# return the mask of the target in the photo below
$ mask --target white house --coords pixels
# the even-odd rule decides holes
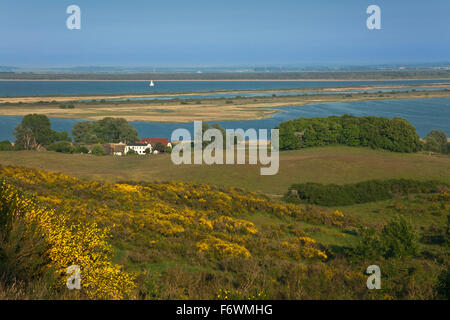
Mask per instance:
[[[126,155],[129,151],[130,150],[134,150],[137,154],[141,155],[145,155],[145,150],[148,149],[149,149],[151,154],[152,150],[152,145],[149,143],[130,143],[125,146],[125,150],[124,152]]]

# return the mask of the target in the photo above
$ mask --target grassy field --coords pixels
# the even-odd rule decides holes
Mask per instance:
[[[291,151],[280,152],[280,168],[278,174],[273,176],[260,176],[260,165],[173,165],[168,154],[161,154],[156,156],[138,157],[97,156],[76,154],[65,154],[50,152],[18,151],[0,152],[0,165],[8,165],[21,166],[65,173],[77,177],[113,182],[122,181],[179,181],[199,183],[205,183],[221,186],[234,186],[253,191],[259,191],[273,195],[280,195],[286,192],[289,186],[294,183],[312,182],[346,184],[372,179],[405,178],[424,180],[437,180],[450,183],[450,157],[421,154],[403,154],[371,149],[340,146],[331,146]]]

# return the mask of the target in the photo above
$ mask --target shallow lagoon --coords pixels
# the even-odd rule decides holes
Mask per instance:
[[[397,117],[405,118],[415,126],[419,135],[423,137],[432,129],[444,130],[450,136],[450,98],[431,98],[429,99],[385,100],[341,102],[331,102],[298,106],[275,108],[282,111],[266,119],[241,121],[218,121],[220,125],[228,129],[247,128],[264,129],[271,129],[277,126],[281,122],[302,117],[325,117],[333,115],[350,114],[356,116],[378,116],[390,118]],[[178,128],[185,128],[193,132],[193,123],[135,122],[131,122],[138,130],[140,137],[163,137],[170,138],[172,131]],[[21,121],[22,117],[0,116],[0,140],[14,140],[12,133],[14,129]],[[67,119],[51,118],[52,129],[59,131],[70,131],[76,121],[85,121],[78,119]]]

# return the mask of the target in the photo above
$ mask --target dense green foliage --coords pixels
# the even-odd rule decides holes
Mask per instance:
[[[88,144],[97,143],[124,142],[134,142],[138,140],[138,131],[123,118],[112,118],[108,117],[101,120],[91,122],[89,121],[77,122],[72,129],[72,133],[75,142],[80,142]]]
[[[100,145],[94,145],[92,148],[91,152],[93,155],[102,156],[100,155],[105,155],[105,153],[104,148]]]
[[[52,151],[64,153],[74,153],[75,151],[75,147],[73,147],[71,143],[63,141],[64,142],[59,142],[52,144],[49,146],[48,146],[47,150]]]
[[[72,140],[67,131],[58,132],[54,131],[53,132],[53,137],[52,141],[57,142],[63,142],[63,141],[67,142],[71,142]]]
[[[447,269],[442,271],[438,278],[438,282],[436,287],[438,295],[439,298],[446,299],[450,299],[450,267],[447,267]]]
[[[372,116],[366,117],[356,117],[349,115],[342,116],[333,116],[326,118],[301,118],[284,122],[279,125],[280,135],[280,149],[285,150],[290,150],[308,147],[321,146],[337,144],[341,144],[351,146],[363,146],[388,150],[398,152],[416,152],[420,150],[422,145],[414,127],[406,119],[396,118],[390,119]]]
[[[14,148],[11,143],[7,140],[5,140],[0,142],[0,151],[9,151],[14,150]]]
[[[24,117],[13,133],[16,138],[15,145],[17,149],[33,150],[43,146],[46,146],[56,141],[71,141],[71,138],[69,137],[67,132],[57,132],[51,129],[50,121],[46,115],[34,114],[29,114]]]
[[[163,152],[165,151],[165,147],[163,143],[159,142],[158,141],[155,145],[154,149],[158,151],[159,152]]]
[[[447,140],[447,137],[445,132],[444,131],[436,130],[431,130],[427,135],[424,140],[425,140],[424,147],[425,150],[435,152],[437,153],[450,154],[450,144]]]
[[[428,193],[437,192],[442,187],[447,187],[449,186],[441,182],[433,181],[419,181],[407,179],[392,179],[388,180],[372,180],[351,184],[338,185],[336,184],[330,184],[326,185],[318,183],[311,183],[295,184],[291,186],[285,197],[289,202],[300,202],[327,206],[340,205],[348,205],[365,203],[375,201],[390,199],[397,195],[403,195],[411,193]]]
[[[418,251],[418,238],[412,227],[403,217],[391,221],[382,228],[381,232],[377,232],[373,228],[362,230],[361,233],[361,237],[358,244],[348,252],[350,260],[361,261],[375,259],[379,256],[383,256],[385,258],[403,258],[417,255]]]

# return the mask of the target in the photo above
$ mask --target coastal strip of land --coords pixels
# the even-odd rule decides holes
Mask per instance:
[[[244,71],[240,72],[137,72],[126,73],[122,72],[110,72],[106,73],[92,72],[62,72],[58,73],[20,72],[6,71],[8,72],[0,72],[0,78],[7,80],[11,80],[15,79],[22,80],[97,80],[101,81],[110,80],[117,80],[121,81],[128,80],[166,80],[185,81],[189,80],[208,81],[252,81],[256,80],[269,81],[283,80],[290,81],[337,81],[341,80],[348,81],[395,80],[426,80],[445,79],[450,80],[450,70],[446,68],[435,70],[397,70],[333,71],[328,70],[324,71],[313,70],[307,71],[290,71],[278,72],[274,70],[270,72]]]
[[[276,107],[297,106],[319,103],[332,102],[345,102],[367,100],[385,100],[431,98],[450,98],[450,90],[445,88],[443,84],[434,85],[398,86],[380,86],[317,88],[307,88],[306,91],[315,91],[314,94],[301,93],[294,95],[267,95],[267,92],[279,92],[287,90],[269,90],[223,91],[219,93],[251,93],[256,95],[249,97],[235,96],[237,97],[191,98],[180,98],[180,96],[193,95],[204,95],[206,92],[141,95],[137,94],[123,95],[108,95],[32,97],[8,97],[0,98],[0,116],[22,116],[32,113],[43,114],[55,118],[70,118],[92,120],[97,120],[107,117],[121,117],[131,121],[186,122],[197,120],[210,121],[243,120],[256,120],[266,118],[281,110],[272,109]],[[172,98],[166,99],[142,100],[125,100],[130,98],[165,96]],[[384,90],[406,88],[412,90],[404,91],[384,91],[366,92],[370,90]],[[340,91],[348,91],[357,90],[357,92],[337,93]],[[257,96],[257,92],[265,93],[266,95]],[[429,91],[421,90],[425,88],[434,89]],[[299,91],[299,89],[287,89],[290,90]]]

